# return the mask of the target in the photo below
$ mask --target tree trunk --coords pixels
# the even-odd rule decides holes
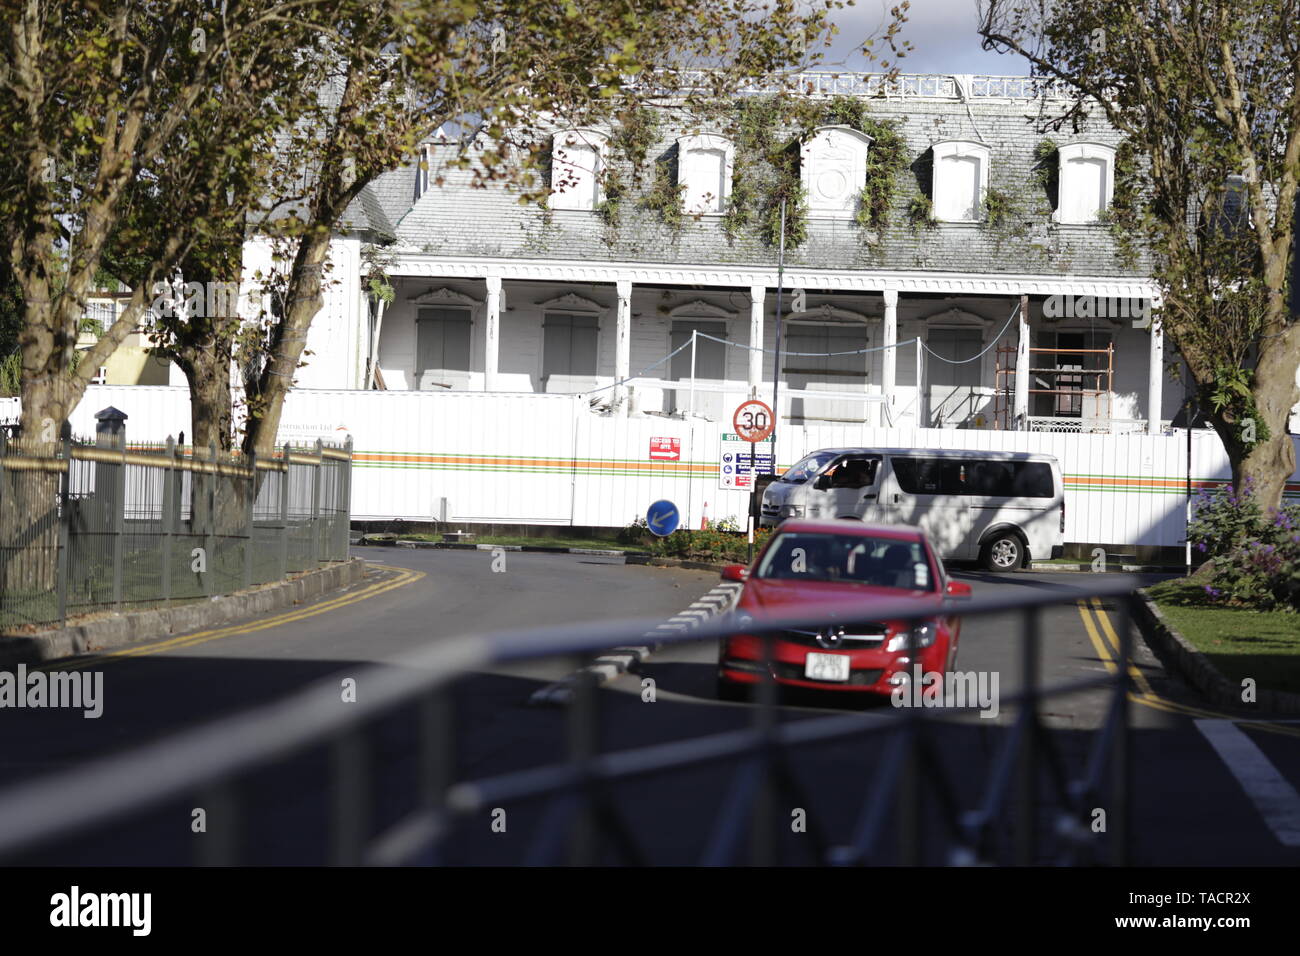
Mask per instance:
[[[1257,411],[1270,436],[1248,448],[1241,460],[1232,462],[1234,482],[1238,487],[1247,478],[1251,478],[1256,499],[1266,508],[1276,508],[1280,506],[1285,485],[1295,471],[1296,460],[1294,443],[1288,431],[1291,409],[1300,398],[1300,390],[1297,386],[1297,368],[1300,363],[1300,326],[1292,326],[1262,349],[1255,373],[1253,392]]]
[[[301,241],[294,262],[290,280],[286,293],[287,306],[272,346],[272,353],[259,378],[256,400],[249,398],[249,418],[244,440],[244,450],[261,456],[270,455],[275,447],[284,400],[291,387],[304,350],[310,324],[323,305],[323,274],[330,247],[329,230],[310,231]]]

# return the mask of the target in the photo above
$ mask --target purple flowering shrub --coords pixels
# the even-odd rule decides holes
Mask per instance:
[[[1213,582],[1204,586],[1207,597],[1213,602],[1264,609],[1285,608],[1300,610],[1300,504],[1265,511],[1255,499],[1248,478],[1240,493],[1229,486],[1212,491],[1201,489],[1193,506],[1193,519],[1187,530],[1195,552],[1212,561]]]

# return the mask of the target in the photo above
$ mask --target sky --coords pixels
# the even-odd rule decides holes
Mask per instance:
[[[899,62],[899,70],[909,73],[965,73],[999,75],[1027,75],[1028,69],[1023,58],[1009,54],[1002,55],[981,50],[977,26],[977,0],[913,0],[901,37],[910,40],[915,49]],[[839,61],[834,68],[829,63],[825,68],[876,71],[880,67],[868,63],[856,50],[860,47],[862,39],[888,20],[888,9],[899,0],[857,0],[854,6],[836,12],[833,17],[841,31],[827,57],[828,61]]]

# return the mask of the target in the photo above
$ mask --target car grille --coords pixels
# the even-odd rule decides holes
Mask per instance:
[[[819,632],[805,629],[783,631],[781,635],[782,639],[790,642],[812,647],[837,647],[845,649],[872,649],[880,647],[885,641],[888,629],[884,622],[863,622],[847,626],[839,642],[827,645],[818,641],[817,636]]]
[[[848,682],[826,681],[817,681],[833,686],[870,686],[878,682],[883,673],[883,669],[872,669],[868,670],[851,670]],[[775,676],[780,679],[807,680],[804,665],[781,662],[775,662],[774,667]]]

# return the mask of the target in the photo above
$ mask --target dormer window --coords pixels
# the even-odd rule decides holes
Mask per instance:
[[[711,134],[681,137],[678,141],[678,179],[683,188],[684,211],[690,214],[718,214],[724,211],[730,195],[734,156],[734,146],[723,137]]]
[[[953,141],[937,144],[933,148],[933,208],[935,217],[940,221],[953,222],[974,222],[983,219],[983,199],[988,187],[989,153],[987,147],[974,142]]]
[[[594,210],[600,201],[600,179],[603,168],[607,136],[589,128],[558,132],[553,136],[550,205],[551,209]]]
[[[1059,200],[1056,219],[1063,224],[1095,224],[1100,214],[1108,208],[1113,197],[1114,179],[1114,148],[1087,142],[1059,147]]]
[[[855,213],[865,181],[867,153],[872,141],[871,137],[847,126],[832,126],[819,129],[801,147],[801,176],[808,200],[808,208],[810,216],[828,218],[851,218]]]

